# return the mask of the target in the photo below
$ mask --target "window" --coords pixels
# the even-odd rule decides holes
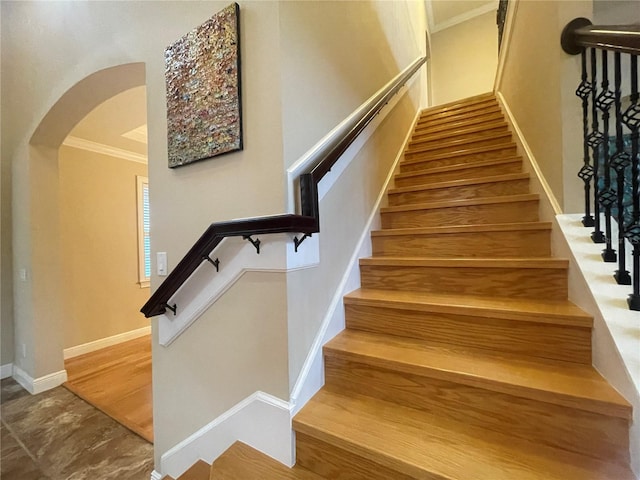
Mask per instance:
[[[149,191],[147,177],[140,176],[136,176],[137,186],[137,212],[138,234],[138,256],[139,260],[138,273],[138,282],[141,288],[148,288],[150,284],[151,266],[150,231]]]

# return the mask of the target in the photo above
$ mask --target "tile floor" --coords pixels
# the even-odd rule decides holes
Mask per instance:
[[[91,479],[148,480],[153,469],[153,446],[62,387],[57,388],[32,396],[12,379],[6,379],[1,381],[0,474],[1,480],[86,480]]]

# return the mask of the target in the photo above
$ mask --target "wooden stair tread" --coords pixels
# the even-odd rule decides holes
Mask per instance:
[[[299,432],[329,443],[403,474],[408,478],[453,480],[578,480],[633,480],[631,472],[625,468],[589,459],[585,457],[516,440],[505,440],[493,434],[479,435],[477,431],[462,424],[437,418],[416,410],[369,397],[354,395],[347,396],[323,389],[302,410],[294,419],[294,428]]]
[[[430,155],[416,159],[404,159],[401,164],[421,163],[434,160],[442,159],[446,159],[458,156],[480,153],[484,153],[507,148],[514,148],[514,144],[511,142],[506,142],[504,143],[477,147],[465,148],[452,152],[448,152]],[[415,154],[424,152],[415,152],[405,151],[405,155],[413,153]]]
[[[435,227],[405,228],[376,230],[371,232],[372,237],[403,235],[430,235],[453,234],[468,232],[475,232],[473,233],[486,232],[525,231],[538,230],[550,231],[553,228],[551,222],[524,222],[520,223],[487,224],[443,226]]]
[[[482,123],[469,125],[462,127],[457,127],[451,126],[450,128],[436,132],[430,133],[414,133],[411,139],[412,143],[426,142],[431,141],[440,140],[449,136],[458,136],[473,133],[482,132],[488,129],[501,128],[507,128],[508,124],[502,118]]]
[[[496,103],[486,105],[481,108],[468,110],[459,114],[450,113],[448,116],[426,116],[418,120],[414,132],[428,131],[435,127],[445,127],[451,125],[455,125],[472,124],[476,122],[480,123],[488,118],[504,118],[500,106]]]
[[[409,178],[422,175],[426,175],[467,169],[472,168],[479,168],[510,163],[521,162],[522,158],[518,156],[509,157],[492,160],[469,163],[464,163],[441,167],[429,168],[396,174],[395,179]]]
[[[368,362],[377,366],[419,375],[453,381],[471,386],[606,415],[629,419],[631,415],[631,408],[628,402],[603,379],[591,366],[572,364],[534,362],[510,357],[504,358],[473,351],[460,350],[450,347],[428,345],[424,341],[358,331],[345,330],[325,345],[325,355],[335,354],[351,360]]]
[[[506,174],[457,180],[432,183],[421,185],[391,188],[388,192],[389,195],[411,192],[422,191],[446,188],[465,186],[499,182],[504,182],[516,180],[524,180],[530,177],[528,173],[515,173],[511,174]]]
[[[211,466],[205,462],[200,459],[178,478],[178,480],[209,480],[210,470]]]
[[[431,202],[422,204],[418,204],[384,207],[380,209],[381,213],[388,213],[443,208],[477,205],[484,205],[498,203],[511,203],[521,201],[526,201],[539,200],[538,194],[520,194],[518,195],[512,195],[471,199],[443,201]]]
[[[301,467],[297,466],[290,468],[247,445],[241,442],[237,441],[216,460],[211,467],[211,480],[253,480],[257,479],[266,480],[323,480],[320,476]]]
[[[360,258],[360,265],[390,266],[429,267],[470,268],[499,268],[564,269],[568,268],[569,263],[567,259],[562,259],[554,257],[526,258],[441,258],[416,257],[384,256],[374,256],[376,257]]]
[[[497,105],[473,112],[470,112],[466,115],[459,118],[444,118],[443,121],[436,121],[434,117],[430,120],[424,118],[422,126],[418,123],[413,133],[415,135],[425,135],[447,130],[453,128],[461,128],[474,125],[481,125],[485,123],[500,120],[504,121],[504,117],[498,104]]]
[[[420,113],[420,117],[426,117],[474,105],[490,102],[497,104],[497,101],[493,92],[487,92],[466,98],[462,100],[456,100],[439,105],[426,108]]]
[[[458,313],[488,318],[503,318],[540,323],[549,323],[591,328],[593,322],[592,317],[574,304],[566,300],[556,300],[496,297],[482,297],[459,294],[436,294],[420,292],[380,290],[374,289],[359,289],[344,296],[344,303],[380,307],[388,307],[396,309],[440,313]]]
[[[458,147],[463,148],[467,145],[472,145],[479,142],[502,139],[506,140],[512,137],[512,133],[508,131],[506,132],[493,134],[482,138],[464,139],[459,139],[440,142],[433,145],[416,145],[407,149],[404,154],[427,153],[451,147]]]

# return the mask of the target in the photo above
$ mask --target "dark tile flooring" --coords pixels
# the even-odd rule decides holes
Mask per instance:
[[[1,402],[0,475],[1,480],[86,480],[90,479],[149,480],[153,465],[153,446],[62,387],[57,388],[32,396],[11,378],[1,381],[0,398]]]

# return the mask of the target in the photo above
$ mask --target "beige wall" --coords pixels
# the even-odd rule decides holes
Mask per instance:
[[[58,302],[61,280],[58,212],[58,147],[73,126],[100,102],[121,91],[146,82],[148,101],[149,158],[152,252],[166,251],[170,270],[211,222],[246,216],[282,213],[286,205],[285,168],[364,99],[418,55],[424,34],[415,15],[423,11],[423,2],[373,2],[376,15],[370,14],[366,25],[358,26],[348,48],[331,40],[344,27],[354,28],[358,21],[353,16],[336,18],[331,5],[310,4],[303,8],[286,2],[242,2],[241,7],[243,79],[244,151],[173,170],[166,168],[166,115],[163,48],[228,4],[222,1],[74,2],[2,2],[2,157],[12,162],[14,267],[28,269],[28,282],[15,283],[15,343],[27,345],[27,357],[18,361],[31,377],[39,377],[62,369],[64,306]],[[187,436],[257,389],[286,399],[290,387],[288,343],[299,341],[289,336],[287,295],[290,282],[283,274],[247,274],[169,348],[160,346],[154,333],[154,413],[156,458]],[[289,50],[303,32],[296,23],[300,11],[311,30],[315,22],[326,26],[301,53],[325,59],[322,67],[303,62]],[[398,141],[416,107],[417,93],[409,106],[405,104],[385,134]],[[288,87],[310,81],[314,86],[310,103]],[[365,13],[369,6],[346,3],[339,8]],[[295,370],[308,343],[305,338],[296,348]],[[93,74],[98,70],[138,61],[142,64]],[[366,203],[371,205],[372,186],[363,189]],[[390,162],[386,143],[377,153]],[[293,130],[293,123],[309,124],[309,130]],[[385,55],[377,56],[368,43],[372,42]],[[151,287],[156,288],[162,279],[153,275]],[[313,318],[307,331],[314,332],[318,322]],[[362,78],[360,71],[371,73],[374,79]],[[303,11],[315,11],[312,19]],[[323,57],[321,49],[331,48]]]
[[[282,112],[285,168],[290,165],[368,98],[417,58],[425,54],[425,16],[423,2],[281,2],[280,41],[282,48]],[[289,329],[289,367],[290,389],[294,385],[316,334],[326,313],[388,171],[421,103],[426,96],[426,82],[421,75],[411,97],[405,98],[350,166],[320,205],[320,265],[312,269],[289,273],[287,277]]]
[[[431,34],[431,49],[432,53],[431,66],[431,83],[434,105],[446,103],[471,96],[492,91],[494,82],[498,59],[498,34],[495,12],[490,12],[441,31]]]
[[[64,146],[59,151],[60,213],[62,304],[64,323],[64,347],[66,348],[147,326],[149,322],[139,312],[140,306],[148,299],[149,289],[138,286],[138,256],[136,175],[147,177],[147,165]]]
[[[501,78],[496,88],[504,97],[526,139],[545,178],[563,211],[567,213],[582,211],[583,207],[583,184],[576,176],[582,162],[581,137],[581,103],[574,93],[580,78],[579,56],[569,56],[562,51],[558,43],[562,29],[572,19],[579,16],[590,17],[592,5],[590,1],[559,2],[553,1],[519,1],[514,4],[516,12],[510,41],[505,51],[506,57]]]
[[[14,358],[13,306],[11,242],[11,163],[7,157],[1,154],[0,159],[0,365],[6,365],[12,363]],[[0,69],[0,98],[2,94],[1,67]],[[0,114],[0,131],[2,131],[2,119]],[[0,9],[0,27],[2,12]]]

